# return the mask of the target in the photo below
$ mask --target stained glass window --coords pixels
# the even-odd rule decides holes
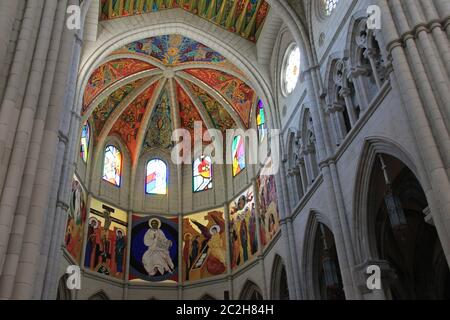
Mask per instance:
[[[212,189],[212,180],[213,176],[212,163],[211,157],[207,156],[201,156],[194,161],[193,170],[193,191],[198,192],[207,190]]]
[[[331,15],[333,11],[336,7],[339,1],[340,0],[321,0],[322,4],[322,9],[326,16],[330,16]]]
[[[232,157],[233,161],[232,166],[233,177],[237,175],[244,169],[246,165],[245,160],[245,147],[243,139],[241,136],[237,136],[233,138],[232,149]]]
[[[119,187],[120,187],[121,183],[122,158],[122,153],[115,147],[109,144],[105,150],[104,162],[103,173],[103,179],[108,182]]]
[[[257,109],[257,114],[256,119],[258,131],[258,134],[260,142],[264,140],[265,137],[267,132],[265,115],[263,103],[261,99],[258,100]]]
[[[147,194],[163,195],[167,194],[167,176],[168,178],[167,165],[163,161],[158,159],[154,159],[147,163],[146,173],[145,190]]]
[[[81,139],[80,150],[80,155],[82,159],[85,163],[87,162],[89,149],[90,139],[90,127],[88,122],[86,122],[82,129]]]
[[[298,46],[294,46],[287,54],[284,66],[283,79],[283,83],[284,93],[287,95],[293,92],[297,84],[299,78],[300,72],[300,50]]]

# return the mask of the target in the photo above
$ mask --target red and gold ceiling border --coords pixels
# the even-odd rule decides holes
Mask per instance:
[[[101,21],[130,16],[137,15],[175,8],[180,8],[207,20],[227,30],[253,42],[257,41],[271,6],[264,0],[100,0],[101,7],[100,18]]]

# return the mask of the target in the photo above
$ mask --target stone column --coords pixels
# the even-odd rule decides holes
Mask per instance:
[[[0,187],[2,187],[0,206],[0,273],[5,274],[3,271],[8,243],[14,217],[14,212],[17,200],[18,185],[23,179],[13,180],[11,178],[8,186],[4,186],[5,176],[8,170],[9,156],[9,151],[7,150],[8,138],[15,132],[18,119],[20,106],[17,105],[19,98],[19,90],[25,68],[28,63],[28,55],[31,43],[35,42],[34,32],[36,24],[40,22],[43,5],[41,0],[27,2],[25,13],[21,28],[13,63],[10,74],[4,98],[0,108]],[[20,166],[12,166],[9,176],[20,174]]]
[[[225,228],[226,248],[227,256],[226,254],[227,272],[227,279],[229,287],[230,293],[230,298],[233,299],[232,294],[233,296],[233,283],[232,270],[231,263],[232,259],[231,254],[231,245],[230,236],[231,238],[230,229],[230,228],[229,205],[227,201],[223,204],[224,214]]]
[[[357,117],[355,111],[355,110],[352,99],[351,98],[351,90],[348,88],[342,88],[339,93],[344,99],[345,101],[347,112],[349,116],[350,122],[353,128],[357,121]]]
[[[12,30],[14,24],[14,20],[15,20],[18,13],[18,9],[19,1],[2,1],[0,4],[0,29],[2,32],[0,35],[0,61],[5,61],[5,58],[9,44]]]
[[[132,221],[132,213],[131,209],[128,213],[127,243],[126,250],[125,270],[124,279],[124,283],[123,298],[124,300],[128,300],[129,283],[129,274],[131,251],[131,241]]]
[[[393,72],[390,77],[396,77],[391,81],[398,81],[399,90],[418,146],[423,151],[419,153],[421,158],[418,167],[425,169],[426,177],[430,183],[430,189],[425,190],[435,225],[447,260],[450,265],[450,194],[438,190],[450,190],[449,175],[449,166],[442,160],[447,158],[444,153],[450,149],[439,137],[435,129],[437,124],[442,123],[442,119],[432,115],[436,110],[430,107],[426,94],[431,94],[442,99],[439,91],[431,92],[425,87],[439,79],[439,75],[428,74],[429,78],[421,79],[427,74],[423,72],[423,65],[420,60],[422,54],[416,50],[414,44],[417,40],[407,36],[403,39],[399,39],[399,34],[404,34],[408,28],[408,23],[401,4],[397,1],[380,0],[379,2],[382,12],[384,30],[383,34],[385,41],[388,45],[388,51],[392,55]],[[407,58],[414,59],[413,70]],[[408,43],[404,47],[404,42]],[[426,60],[427,56],[422,57]]]
[[[369,107],[369,103],[370,103],[368,95],[367,96],[366,86],[364,82],[363,76],[367,74],[367,70],[366,68],[358,67],[352,67],[349,76],[353,81],[355,85],[356,93],[358,94],[360,103],[361,104],[360,108],[363,113]]]
[[[380,79],[380,75],[379,75],[377,70],[376,59],[377,51],[373,48],[368,48],[364,53],[366,57],[369,61],[370,65],[372,69],[372,72],[374,76],[376,84],[377,84],[378,90],[380,90],[382,86],[381,80]]]
[[[42,237],[44,217],[47,210],[48,198],[49,197],[52,174],[57,156],[58,134],[60,120],[66,96],[66,89],[72,63],[74,48],[75,32],[65,29],[63,33],[61,45],[61,52],[56,69],[56,75],[52,94],[46,119],[43,139],[46,143],[40,149],[38,164],[36,173],[36,177],[31,198],[29,214],[25,230],[21,252],[15,280],[12,298],[17,299],[26,299],[32,296],[34,285],[34,280],[37,270],[37,265]],[[69,4],[79,4],[74,0],[70,0]]]

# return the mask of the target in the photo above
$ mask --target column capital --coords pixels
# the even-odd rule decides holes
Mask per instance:
[[[350,68],[349,77],[352,78],[356,78],[360,76],[365,76],[369,74],[370,70],[371,70],[369,66],[358,66]]]
[[[346,87],[342,87],[340,91],[339,92],[340,95],[345,98],[350,96],[352,92],[352,90],[351,89]]]

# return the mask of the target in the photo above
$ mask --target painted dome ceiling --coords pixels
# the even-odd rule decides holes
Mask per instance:
[[[256,42],[258,38],[270,8],[269,4],[264,0],[100,0],[101,11],[100,16],[101,21],[130,16],[170,9],[179,8],[201,17],[229,31],[237,34],[251,41]]]
[[[251,126],[250,122],[252,109],[256,106],[257,98],[253,89],[247,84],[247,80],[239,70],[223,56],[202,44],[179,35],[168,35],[141,40],[127,45],[113,52],[91,75],[84,92],[82,114],[84,120],[88,119],[93,129],[96,143],[111,135],[119,136],[126,145],[133,158],[150,148],[168,149],[172,147],[171,135],[174,129],[181,128],[188,129],[193,137],[194,124],[197,120],[202,123],[203,129],[212,128],[223,131],[237,127],[245,129]]]

